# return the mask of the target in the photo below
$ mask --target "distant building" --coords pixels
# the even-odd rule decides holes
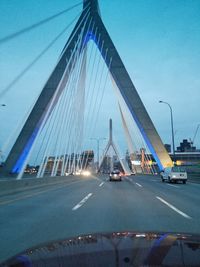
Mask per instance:
[[[108,173],[114,169],[119,169],[117,170],[123,171],[123,169],[119,160],[116,155],[113,155],[112,157],[108,155],[107,154],[104,158],[104,159],[101,165],[101,171],[105,173]]]
[[[166,144],[164,145],[168,153],[172,152],[171,151],[171,145],[170,144]]]
[[[188,152],[177,152],[176,150],[175,157],[175,158],[177,165],[199,165],[200,163],[200,152],[196,151]],[[170,155],[172,159],[172,161],[173,159],[174,161],[173,156],[170,152]]]
[[[71,155],[62,155],[61,157],[57,158],[53,157],[55,156],[50,156],[48,159],[45,172],[46,174],[50,174],[52,171],[55,164],[55,160],[56,160],[56,164],[58,164],[58,174],[60,174],[61,173],[62,165],[65,164],[65,168],[67,172],[71,171],[72,165],[77,168],[81,168],[85,169],[89,167],[94,158],[94,153],[92,150],[89,150],[85,151],[80,154],[76,154],[72,153]]]
[[[111,168],[110,165],[111,167],[111,157],[108,155],[106,155],[103,160],[102,164],[101,165],[101,170],[106,173],[109,173]]]
[[[181,142],[179,147],[177,147],[177,152],[195,152],[197,151],[196,147],[192,146],[192,142],[190,142],[186,139],[182,139],[184,140]]]

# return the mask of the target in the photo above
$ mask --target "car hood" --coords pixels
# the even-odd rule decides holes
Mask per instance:
[[[23,266],[32,267],[46,266],[50,267],[61,266],[128,266],[200,266],[200,235],[173,233],[143,232],[135,232],[126,231],[122,232],[118,232],[83,235],[56,241],[44,244],[28,249],[5,262],[0,265],[1,266],[19,267]]]

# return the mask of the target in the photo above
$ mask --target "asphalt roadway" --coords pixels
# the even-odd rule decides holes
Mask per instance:
[[[199,207],[200,199],[200,184],[188,182],[187,184],[174,184],[162,183],[159,176],[136,176],[124,177],[122,182],[109,182],[107,174],[103,176],[79,177],[69,177],[69,180],[65,183],[57,185],[51,185],[36,189],[8,195],[0,198],[0,262],[30,247],[48,241],[62,239],[79,235],[100,232],[125,231],[154,231],[200,233],[200,211]]]

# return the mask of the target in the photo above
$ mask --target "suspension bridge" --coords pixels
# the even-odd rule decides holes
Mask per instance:
[[[137,231],[198,232],[200,223],[199,200],[199,185],[190,183],[185,185],[161,183],[159,175],[153,175],[166,166],[171,166],[172,162],[152,121],[134,85],[134,81],[130,76],[107,30],[103,22],[103,17],[97,0],[83,0],[83,1],[5,37],[0,39],[0,49],[6,45],[23,36],[29,34],[77,8],[82,9],[40,52],[14,77],[10,77],[10,82],[0,90],[1,100],[7,94],[11,94],[19,86],[24,77],[44,56],[70,30],[70,34],[66,37],[65,44],[47,79],[36,98],[32,103],[27,113],[18,125],[13,125],[14,138],[9,136],[0,149],[7,152],[0,170],[1,174],[0,185],[0,218],[1,231],[0,260],[3,260],[29,247],[51,240],[55,240],[86,233],[132,230]],[[109,172],[114,167],[114,158],[125,173],[121,182],[109,182],[106,163],[110,163]],[[33,78],[26,87],[35,82]],[[90,172],[89,176],[82,176]],[[124,155],[127,149],[126,160]],[[137,174],[131,176],[133,172]]]
[[[90,147],[87,147],[87,141],[96,132],[99,117],[105,92],[108,86],[113,88],[113,94],[119,107],[118,113],[121,118],[124,131],[124,141],[127,145],[133,163],[131,168],[136,169],[134,165],[138,157],[138,151],[143,151],[142,156],[141,171],[156,172],[154,166],[148,164],[154,159],[158,167],[157,171],[173,164],[157,132],[117,51],[102,21],[99,8],[98,2],[86,0],[83,3],[83,9],[73,30],[62,51],[53,71],[49,77],[31,111],[8,155],[1,170],[4,175],[17,175],[17,179],[21,179],[28,165],[37,165],[37,178],[42,177],[46,174],[53,176],[79,172],[88,168],[90,163]],[[63,13],[58,14],[44,20],[3,39],[3,43],[54,18]],[[23,72],[13,80],[7,89],[22,76]],[[122,156],[117,153],[120,162]],[[31,63],[25,70],[31,68]],[[73,6],[66,11],[72,10]],[[114,148],[115,154],[118,149]],[[32,64],[39,58],[37,57]],[[112,144],[111,149],[115,147]]]

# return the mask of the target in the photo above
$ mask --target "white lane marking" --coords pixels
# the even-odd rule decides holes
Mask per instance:
[[[175,185],[167,184],[169,186],[177,188],[181,188],[180,187]]]
[[[129,177],[125,177],[123,178],[131,182],[132,182],[132,178],[131,180]]]
[[[99,187],[103,186],[104,182],[103,181],[100,185],[99,183]]]
[[[135,184],[139,186],[139,187],[143,187],[141,184],[137,183]]]
[[[152,181],[156,182],[158,180],[153,179]]]
[[[169,203],[160,197],[156,196],[156,198],[166,205],[173,210],[184,217],[188,219],[192,219],[192,217],[191,217],[185,213],[178,209],[174,206]]]
[[[93,194],[94,193],[89,193],[86,197],[81,200],[77,205],[72,208],[73,211],[74,209],[74,211],[81,207]]]

